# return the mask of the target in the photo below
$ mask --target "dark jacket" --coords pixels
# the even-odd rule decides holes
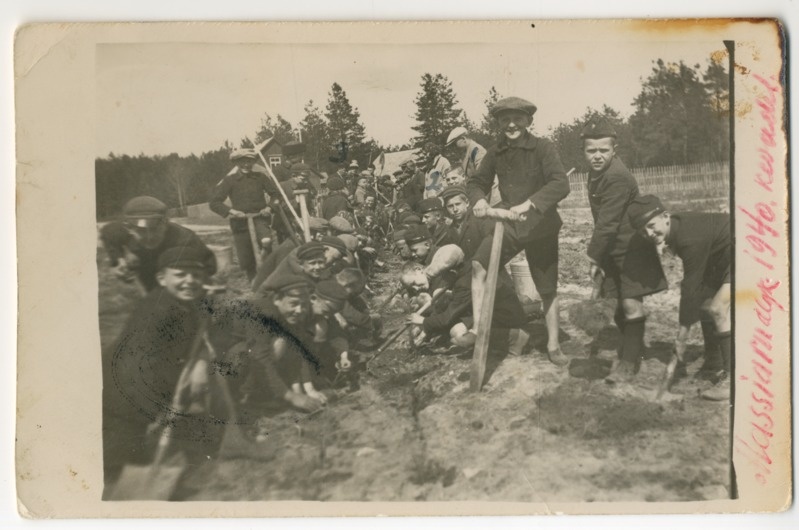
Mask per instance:
[[[672,214],[670,232],[666,242],[669,248],[682,259],[684,272],[681,287],[681,295],[679,317],[680,324],[688,326],[700,320],[700,309],[703,302],[715,295],[730,272],[732,243],[731,238],[730,215],[725,213],[684,212]]]
[[[341,211],[351,211],[352,209],[348,199],[342,192],[332,192],[324,198],[321,207],[321,216],[327,220],[329,220],[337,215]]]
[[[593,234],[588,246],[588,256],[600,264],[610,257],[618,258],[624,255],[635,230],[630,223],[626,208],[639,194],[637,182],[619,158],[615,157],[608,168],[602,173],[589,172],[587,187],[590,207],[595,224]]]
[[[480,246],[485,237],[493,235],[494,225],[493,221],[486,219],[480,219],[473,216],[471,211],[467,211],[466,215],[459,225],[450,227],[450,231],[452,235],[452,243],[456,244],[463,250],[465,257],[465,261],[470,261]]]
[[[247,213],[257,213],[267,206],[266,194],[276,191],[274,185],[266,174],[260,171],[254,170],[247,175],[238,172],[225,176],[214,188],[209,204],[210,209],[222,217],[227,217],[231,208]],[[224,202],[228,197],[232,206],[227,206]]]
[[[157,288],[156,274],[158,270],[157,261],[162,252],[172,247],[191,247],[200,249],[205,257],[204,261],[209,275],[216,274],[216,256],[193,231],[174,223],[168,222],[164,238],[160,245],[153,249],[141,248],[122,222],[114,221],[107,224],[100,229],[100,237],[103,245],[108,255],[111,267],[117,267],[120,258],[125,258],[127,254],[135,257],[139,262],[137,267],[131,267],[147,291]]]
[[[561,225],[561,220],[556,205],[570,193],[569,183],[555,147],[550,141],[526,133],[519,141],[512,144],[503,136],[498,144],[489,148],[476,173],[467,180],[467,189],[472,204],[481,199],[488,200],[496,174],[503,208],[518,205],[529,199],[534,204],[535,210],[528,211],[527,220],[513,224],[517,237],[522,240],[536,239],[557,233]]]

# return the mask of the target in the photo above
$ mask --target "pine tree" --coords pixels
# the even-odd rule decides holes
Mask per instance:
[[[415,118],[418,124],[412,127],[418,134],[413,140],[414,146],[422,148],[423,156],[430,156],[430,150],[433,145],[441,147],[446,143],[446,138],[453,128],[464,125],[463,111],[456,106],[459,104],[452,88],[452,83],[442,74],[431,75],[427,73],[422,76],[420,85],[421,89],[415,100],[417,107]]]
[[[266,112],[261,119],[261,126],[255,134],[255,137],[250,139],[256,144],[260,143],[274,136],[281,145],[292,141],[296,141],[296,137],[293,130],[292,124],[285,119],[279,114],[274,119]],[[242,147],[252,147],[251,143],[244,139],[242,141]]]
[[[327,160],[328,154],[328,128],[320,109],[315,105],[312,99],[304,106],[305,116],[298,126],[300,126],[302,141],[306,147],[304,161],[315,169],[322,170],[322,162]]]
[[[328,134],[327,141],[329,149],[334,150],[337,143],[344,141],[347,145],[348,159],[355,159],[363,165],[369,149],[364,146],[365,134],[365,128],[360,122],[360,114],[357,108],[352,106],[345,92],[339,84],[334,82],[328,95],[325,117],[327,121]]]

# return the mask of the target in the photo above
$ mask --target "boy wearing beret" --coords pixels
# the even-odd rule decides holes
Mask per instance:
[[[657,197],[648,195],[636,198],[629,207],[630,217],[633,228],[642,231],[654,246],[663,246],[683,261],[683,277],[680,290],[679,327],[675,345],[676,355],[682,360],[688,334],[692,325],[700,320],[705,344],[705,360],[697,376],[713,381],[716,386],[702,393],[702,397],[711,400],[728,400],[730,393],[729,373],[731,364],[731,277],[730,273],[732,240],[729,213],[668,212]]]
[[[546,139],[536,137],[528,132],[537,108],[530,102],[518,97],[509,97],[498,101],[490,110],[490,114],[498,123],[501,132],[498,143],[488,150],[475,174],[467,179],[467,186],[475,217],[483,217],[489,205],[488,200],[496,174],[501,201],[500,206],[525,217],[523,221],[506,224],[501,257],[503,265],[522,250],[526,251],[530,271],[537,290],[541,296],[548,335],[547,349],[550,361],[563,366],[569,362],[559,347],[559,303],[557,293],[558,265],[558,235],[562,223],[557,211],[557,204],[569,194],[569,182],[554,145]],[[487,267],[490,256],[491,238],[486,238],[474,258],[473,301],[476,321],[482,301]]]
[[[644,351],[645,315],[642,297],[667,289],[667,284],[656,252],[631,225],[628,208],[639,194],[637,183],[615,152],[616,144],[616,133],[606,120],[595,120],[588,123],[581,132],[585,158],[590,167],[588,182],[589,201],[595,226],[587,251],[589,262],[589,275],[592,282],[601,282],[603,295],[618,299],[615,321],[622,335],[619,352],[620,360],[609,377],[608,382],[629,381],[638,370]]]
[[[103,434],[105,478],[107,485],[111,485],[126,463],[144,464],[149,461],[153,447],[152,438],[147,435],[177,413],[177,432],[184,436],[201,423],[193,423],[183,410],[174,411],[172,407],[178,381],[186,381],[178,391],[192,401],[207,392],[208,378],[208,360],[199,347],[200,334],[206,329],[207,309],[203,302],[205,292],[203,287],[209,272],[205,254],[199,249],[191,246],[165,249],[158,258],[156,278],[158,285],[141,300],[129,318],[123,331],[109,351],[103,353]]]
[[[249,232],[247,217],[252,215],[256,234],[255,239],[264,252],[264,243],[267,239],[271,241],[271,208],[269,208],[266,196],[274,190],[274,185],[260,166],[257,170],[253,167],[258,156],[254,149],[239,149],[231,153],[230,160],[236,164],[236,170],[225,176],[215,187],[209,202],[210,209],[219,215],[229,219],[240,267],[245,271],[250,282],[256,274],[256,260]],[[224,204],[226,199],[230,199],[231,207]]]
[[[158,259],[165,250],[175,247],[190,247],[202,252],[205,267],[210,277],[216,272],[216,259],[214,254],[195,233],[184,227],[168,221],[166,205],[157,199],[147,196],[140,196],[129,200],[123,207],[124,221],[111,221],[101,228],[100,237],[109,259],[114,276],[126,282],[137,280],[148,293],[157,287]]]

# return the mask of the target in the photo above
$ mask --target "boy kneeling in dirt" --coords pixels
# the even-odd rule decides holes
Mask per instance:
[[[207,308],[203,303],[205,292],[203,286],[208,277],[209,269],[206,253],[200,248],[186,246],[164,250],[158,257],[156,279],[159,285],[142,299],[128,320],[112,351],[103,354],[103,435],[105,476],[106,484],[111,484],[126,463],[145,464],[151,458],[156,436],[149,436],[168,421],[178,421],[173,437],[188,438],[186,433],[201,426],[202,422],[190,422],[192,410],[188,405],[208,393],[208,362],[199,340],[207,328]],[[185,403],[180,410],[174,410],[176,400]]]
[[[331,279],[319,282],[310,297],[312,316],[309,328],[313,335],[313,347],[318,363],[306,363],[306,368],[312,376],[304,386],[306,393],[313,395],[318,394],[314,386],[314,380],[323,387],[325,382],[332,384],[338,372],[349,373],[355,360],[350,353],[350,344],[342,325],[346,323],[340,314],[347,301],[347,291],[336,281]],[[327,401],[323,395],[318,398]]]
[[[371,312],[367,303],[361,295],[365,291],[366,283],[366,277],[360,269],[354,268],[345,268],[335,275],[336,281],[343,287],[347,294],[347,301],[340,313],[344,320],[343,326],[351,343],[361,350],[368,350],[375,347],[382,331],[383,323],[381,314]]]
[[[679,315],[680,326],[675,345],[675,352],[681,362],[686,348],[686,340],[691,327],[698,319],[701,324],[705,346],[705,360],[697,376],[711,381],[716,385],[701,394],[706,399],[720,401],[728,400],[730,396],[731,334],[730,308],[731,304],[731,282],[730,275],[731,241],[730,216],[726,213],[710,213],[692,212],[668,213],[657,196],[647,195],[636,198],[629,207],[631,222],[634,228],[643,231],[651,242],[658,247],[664,246],[682,259],[684,272],[681,288]]]
[[[313,344],[313,337],[308,331],[310,312],[310,295],[313,285],[306,277],[287,273],[270,276],[263,285],[272,293],[267,297],[253,301],[252,314],[246,315],[248,341],[237,348],[236,352],[241,358],[236,362],[245,378],[241,387],[242,403],[252,407],[254,403],[264,401],[268,404],[287,404],[305,411],[313,411],[321,407],[327,399],[312,387],[308,366],[320,366],[318,355],[308,347]]]
[[[438,250],[426,267],[419,263],[410,262],[403,266],[401,277],[402,284],[408,289],[418,293],[426,293],[430,296],[435,296],[439,291],[451,289],[452,293],[451,297],[433,304],[431,314],[426,317],[416,314],[411,315],[407,321],[421,327],[426,337],[449,332],[452,344],[467,347],[474,345],[476,338],[470,330],[472,324],[471,283],[472,276],[470,263],[464,261],[463,251],[456,245],[445,245]],[[499,281],[497,286],[492,327],[496,324],[509,331],[509,354],[515,356],[521,354],[529,339],[529,335],[523,328],[526,323],[524,312],[510,281]]]

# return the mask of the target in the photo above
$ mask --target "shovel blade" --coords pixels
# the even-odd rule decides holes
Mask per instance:
[[[121,501],[126,500],[169,500],[185,468],[184,466],[165,466],[124,466],[119,478],[107,496],[107,500]]]

